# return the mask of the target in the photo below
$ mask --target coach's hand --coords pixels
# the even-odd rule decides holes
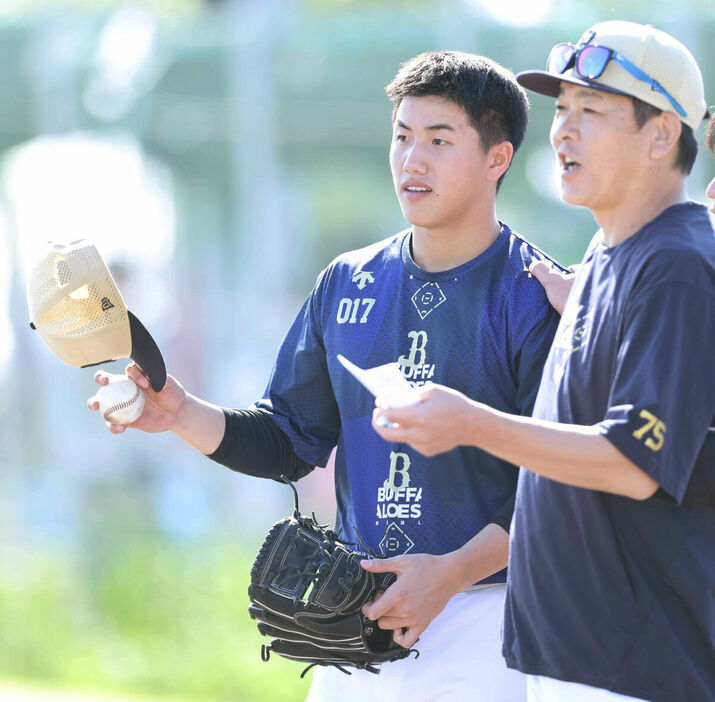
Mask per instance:
[[[444,608],[448,601],[460,588],[454,577],[455,569],[450,566],[449,555],[441,556],[425,554],[399,556],[385,559],[364,560],[360,563],[364,569],[374,573],[393,572],[397,574],[397,580],[378,598],[364,605],[362,609],[363,614],[376,621],[381,629],[394,629],[393,638],[396,643],[406,648],[412,647],[431,622]]]
[[[153,390],[147,377],[136,364],[130,364],[126,369],[126,373],[144,392],[146,401],[144,409],[139,419],[129,425],[117,425],[106,422],[107,429],[114,434],[121,434],[128,428],[134,428],[153,433],[171,430],[175,425],[178,413],[186,401],[187,394],[183,387],[169,374],[164,388],[158,393]],[[105,386],[109,381],[110,374],[100,369],[93,378],[99,386]],[[95,411],[99,409],[99,404],[95,395],[87,400],[88,409]]]
[[[420,392],[419,403],[405,407],[393,408],[386,405],[379,397],[376,401],[377,407],[373,412],[372,426],[381,437],[389,442],[406,443],[424,455],[431,456],[450,450],[467,442],[468,423],[464,420],[478,409],[478,405],[458,391],[439,385],[433,385]]]
[[[544,288],[548,299],[551,304],[558,313],[562,314],[570,291],[575,278],[575,271],[578,266],[570,266],[570,273],[564,273],[554,268],[543,261],[536,261],[529,266],[529,271],[541,284]]]

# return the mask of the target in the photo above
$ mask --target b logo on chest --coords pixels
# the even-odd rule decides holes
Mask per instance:
[[[397,361],[403,374],[413,387],[422,386],[433,377],[435,368],[433,363],[427,363],[427,357],[426,348],[428,340],[427,332],[423,330],[408,332],[408,337],[411,341],[410,349],[408,354],[399,356]]]

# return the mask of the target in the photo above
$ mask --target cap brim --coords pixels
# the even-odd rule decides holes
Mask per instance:
[[[158,392],[162,390],[166,382],[167,373],[163,357],[156,343],[145,327],[131,311],[127,310],[130,326],[132,347],[130,358],[137,363],[148,377],[154,391]]]
[[[549,96],[554,98],[558,97],[561,83],[565,82],[590,88],[596,90],[631,97],[628,93],[612,88],[596,81],[592,81],[575,76],[565,74],[561,75],[557,75],[544,71],[531,70],[521,72],[516,75],[517,82],[523,87],[534,92]]]

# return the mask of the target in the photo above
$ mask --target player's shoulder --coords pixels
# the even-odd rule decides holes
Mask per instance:
[[[559,262],[522,236],[503,225],[503,233],[508,236],[506,250],[505,273],[503,277],[505,281],[506,307],[508,314],[514,322],[514,328],[529,328],[537,321],[555,314],[542,285],[529,271],[531,264],[537,261],[543,261],[561,271],[567,271]]]
[[[527,274],[530,265],[537,261],[544,261],[558,270],[565,272],[568,270],[556,260],[522,235],[512,230],[506,225],[502,225],[504,231],[508,238],[508,267],[516,274],[525,272]]]
[[[381,240],[357,249],[346,251],[335,257],[321,274],[321,278],[336,280],[347,276],[351,279],[355,276],[373,276],[376,269],[380,269],[391,262],[400,260],[402,243],[409,230],[405,230]]]
[[[530,265],[537,261],[543,261],[555,269],[565,272],[568,270],[556,260],[520,234],[503,225],[503,231],[508,237],[506,261],[505,270],[511,283],[511,294],[518,306],[521,298],[530,298],[534,304],[542,304],[549,306],[544,289],[537,279],[529,273]]]

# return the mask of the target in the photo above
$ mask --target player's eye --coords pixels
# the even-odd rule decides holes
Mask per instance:
[[[444,145],[448,143],[446,140],[438,138],[434,138],[432,143],[437,146],[440,146]]]
[[[397,142],[405,142],[407,141],[407,137],[405,134],[401,134],[397,133],[399,134],[395,134],[394,139]]]

